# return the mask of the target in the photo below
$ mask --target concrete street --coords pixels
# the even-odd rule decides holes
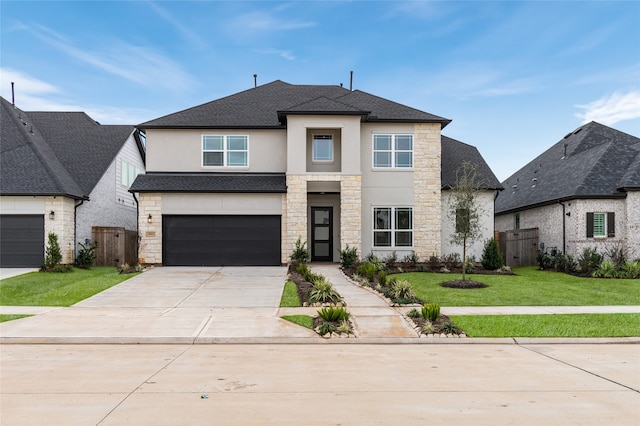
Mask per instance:
[[[633,344],[580,344],[524,345],[480,344],[458,345],[246,345],[220,344],[216,345],[2,345],[1,350],[1,408],[0,422],[3,426],[24,425],[327,425],[399,424],[470,425],[640,425],[640,346]]]

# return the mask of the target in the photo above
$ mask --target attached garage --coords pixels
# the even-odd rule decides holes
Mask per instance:
[[[0,267],[40,267],[44,262],[44,215],[0,215]]]
[[[281,264],[281,215],[162,215],[163,253],[163,264],[167,266],[276,266]]]

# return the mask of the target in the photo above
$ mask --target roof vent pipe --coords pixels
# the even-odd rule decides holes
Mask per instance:
[[[257,74],[253,74],[254,80],[254,88],[257,87]]]
[[[12,106],[16,107],[15,106],[15,97],[14,86],[14,82],[11,82],[12,99]]]
[[[353,89],[353,71],[350,71],[350,89],[348,90],[352,91]]]
[[[563,160],[565,158],[567,154],[567,150],[568,144],[566,143],[564,143],[564,147],[563,158],[562,156]]]

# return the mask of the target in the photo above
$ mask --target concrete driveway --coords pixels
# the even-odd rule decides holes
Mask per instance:
[[[68,308],[53,309],[36,316],[0,324],[1,342],[68,343],[72,342],[87,343],[211,343],[226,339],[295,338],[318,338],[314,332],[278,318],[277,313],[286,273],[286,267],[164,267],[152,269]]]

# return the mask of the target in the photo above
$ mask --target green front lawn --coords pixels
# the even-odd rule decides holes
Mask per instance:
[[[13,320],[28,317],[32,315],[16,314],[0,314],[0,322],[4,322]]]
[[[282,319],[284,319],[293,323],[300,325],[309,329],[313,329],[313,318],[307,315],[290,315],[286,316],[282,316]]]
[[[0,305],[9,306],[70,306],[132,277],[138,274],[119,274],[117,267],[94,267],[90,269],[76,269],[68,273],[56,273],[34,272],[0,280]]]
[[[633,313],[631,314],[573,314],[551,315],[497,315],[475,316],[451,316],[452,320],[470,337],[623,337],[640,336],[640,314]]]
[[[302,306],[299,297],[296,284],[292,281],[287,281],[285,284],[282,296],[281,298],[280,307],[298,307]]]
[[[512,271],[517,275],[494,275],[468,274],[467,279],[485,283],[490,287],[479,289],[456,289],[441,287],[440,283],[461,278],[461,274],[415,273],[408,273],[393,275],[411,281],[417,296],[426,302],[436,303],[442,306],[575,306],[624,305],[640,305],[640,280],[621,279],[582,278],[562,273],[546,271],[540,271],[537,266],[517,268]]]

